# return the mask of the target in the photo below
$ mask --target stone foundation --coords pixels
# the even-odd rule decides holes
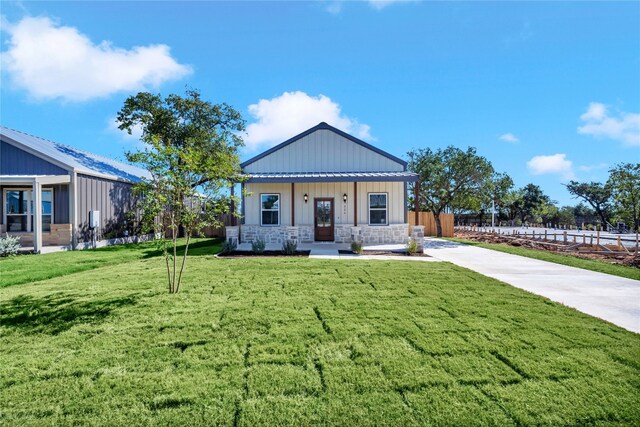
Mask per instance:
[[[50,231],[42,231],[42,246],[65,246],[71,244],[72,228],[72,224],[51,224]],[[23,232],[21,233],[8,233],[11,235],[20,237],[20,242],[21,246],[33,246],[33,232]],[[4,234],[5,227],[3,224],[0,233]]]
[[[351,225],[340,224],[336,224],[334,231],[334,243],[350,243],[354,241],[358,241],[364,244],[385,244],[389,243],[402,244],[406,244],[408,240],[408,224],[398,224],[386,226],[373,226],[365,225],[355,227]],[[240,241],[243,243],[250,243],[258,239],[262,240],[266,243],[276,244],[280,244],[287,240],[291,240],[303,243],[310,243],[314,241],[314,227],[309,225],[293,226],[285,226],[263,227],[255,225],[242,225],[240,228]]]

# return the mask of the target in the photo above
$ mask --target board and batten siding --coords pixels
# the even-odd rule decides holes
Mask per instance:
[[[116,181],[80,174],[78,174],[76,180],[78,223],[78,239],[81,241],[88,241],[91,237],[89,226],[89,212],[92,210],[100,211],[100,226],[98,239],[115,224],[120,223],[124,220],[125,213],[131,210],[134,203],[133,199],[132,184],[123,182]]]
[[[4,141],[0,141],[0,174],[5,175],[69,175],[68,171],[62,168],[10,144]]]
[[[387,172],[400,171],[404,169],[403,165],[389,158],[326,129],[320,129],[248,165],[243,169],[247,173],[298,172]]]
[[[329,183],[295,183],[294,190],[295,225],[314,225],[314,198],[334,198],[335,224],[354,224],[354,183]],[[405,224],[404,187],[404,182],[361,182],[357,184],[358,224],[365,225],[369,223],[368,212],[368,193],[388,193],[388,224]],[[248,225],[260,225],[260,194],[269,194],[276,193],[281,195],[280,205],[280,225],[291,225],[291,183],[246,183],[244,189],[252,195],[245,197],[244,217],[244,223]],[[304,203],[304,194],[308,195],[309,201]],[[347,203],[343,202],[343,194],[347,194]]]

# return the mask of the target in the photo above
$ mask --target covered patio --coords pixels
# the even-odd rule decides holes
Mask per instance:
[[[43,186],[48,193],[53,191],[48,187],[56,185],[70,185],[71,181],[70,175],[0,175],[0,187],[2,187],[3,204],[2,215],[2,232],[11,235],[25,237],[21,243],[24,249],[29,248],[35,253],[41,253],[45,244],[57,247],[63,247],[71,245],[72,235],[72,224],[60,224],[54,222],[52,209],[53,199],[52,195],[48,195],[46,202],[43,197]],[[48,231],[43,232],[43,210],[48,211],[44,216],[49,216]],[[69,196],[69,206],[63,207],[67,212],[73,212],[73,198]]]

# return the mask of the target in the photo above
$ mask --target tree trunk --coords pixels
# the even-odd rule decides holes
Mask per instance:
[[[442,227],[440,217],[440,212],[437,212],[435,211],[433,212],[436,225],[436,237],[442,238]]]
[[[604,228],[602,229],[606,229],[608,221],[607,220],[602,210],[598,208],[597,211],[597,213],[600,218],[602,222],[601,225]]]

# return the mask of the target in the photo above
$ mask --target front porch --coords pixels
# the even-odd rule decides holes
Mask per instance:
[[[0,186],[2,190],[2,222],[0,226],[0,233],[20,237],[20,243],[24,251],[29,248],[32,252],[39,253],[43,252],[43,247],[60,248],[66,248],[72,244],[73,230],[73,225],[69,223],[72,199],[69,189],[72,178],[68,175],[34,175],[30,176],[2,175],[0,179]],[[55,195],[59,202],[64,198],[64,203],[57,207],[58,215],[54,214],[54,188],[64,188],[66,197],[60,198]]]

